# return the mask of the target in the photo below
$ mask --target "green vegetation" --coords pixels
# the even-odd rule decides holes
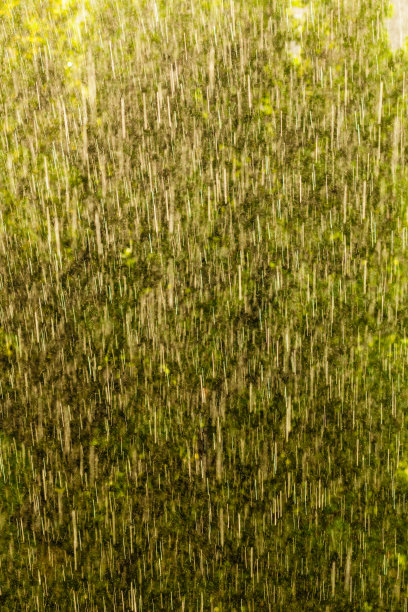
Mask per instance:
[[[219,611],[298,610],[407,610],[408,398],[405,369],[408,364],[408,292],[407,50],[392,55],[383,23],[391,7],[378,1],[295,3],[254,0],[208,1],[18,0],[1,4],[0,285],[0,604],[1,610],[204,610]]]

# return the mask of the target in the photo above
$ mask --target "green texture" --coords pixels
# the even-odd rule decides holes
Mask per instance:
[[[308,8],[301,26],[281,1],[138,2],[29,0],[1,5],[0,175],[0,610],[178,610],[192,611],[406,610],[408,454],[405,418],[407,411],[407,199],[407,51],[392,54],[383,24],[390,6],[377,1],[293,3],[293,9]],[[287,51],[292,40],[301,44],[300,58]]]

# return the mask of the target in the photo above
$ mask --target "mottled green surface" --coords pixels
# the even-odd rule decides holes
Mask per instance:
[[[405,419],[408,397],[406,381],[407,347],[407,55],[391,53],[383,25],[387,7],[378,2],[309,4],[303,31],[297,31],[281,2],[161,2],[150,4],[110,1],[84,3],[88,13],[63,12],[56,1],[15,4],[12,12],[2,10],[1,56],[0,233],[0,420],[0,606],[1,610],[247,610],[406,610],[408,453]],[[302,35],[300,60],[289,54],[290,41]],[[25,7],[31,20],[29,41]]]

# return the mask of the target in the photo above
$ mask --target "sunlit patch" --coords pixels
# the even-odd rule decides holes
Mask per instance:
[[[393,52],[406,47],[406,42],[408,35],[408,4],[403,0],[395,0],[395,2],[389,5],[391,14],[389,18],[385,20],[385,24],[388,34],[390,45]]]
[[[404,460],[400,461],[400,462],[396,471],[396,478],[398,482],[406,487],[408,486],[408,462]]]
[[[299,63],[301,54],[301,45],[298,39],[301,36],[308,8],[301,2],[297,0],[293,0],[287,12],[288,23],[290,21],[295,39],[290,41],[288,45],[288,52],[293,58],[295,63]]]

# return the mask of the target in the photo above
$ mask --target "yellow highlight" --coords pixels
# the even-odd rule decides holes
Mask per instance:
[[[397,555],[398,565],[403,569],[407,568],[406,567],[407,558],[406,555],[398,553]]]

